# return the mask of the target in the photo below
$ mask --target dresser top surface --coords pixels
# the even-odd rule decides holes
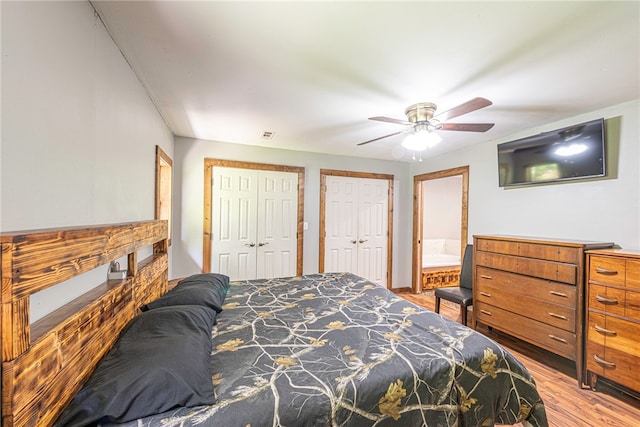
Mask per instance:
[[[558,245],[582,247],[586,249],[610,248],[615,244],[612,242],[590,241],[586,240],[566,239],[543,237],[504,235],[495,234],[493,235],[474,235],[473,237],[477,239],[504,240],[542,244]]]
[[[615,249],[612,248],[608,249],[603,249],[591,250],[587,251],[587,254],[594,255],[601,255],[621,257],[632,258],[640,259],[640,249]]]

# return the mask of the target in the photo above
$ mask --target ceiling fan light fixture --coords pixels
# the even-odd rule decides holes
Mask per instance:
[[[405,149],[413,151],[423,151],[434,146],[440,142],[441,142],[441,137],[436,133],[428,130],[422,129],[409,134],[403,141],[402,145]]]
[[[494,123],[447,123],[448,120],[461,116],[492,105],[492,102],[485,98],[477,97],[436,115],[437,104],[424,102],[411,105],[405,110],[406,120],[382,116],[369,117],[369,120],[398,124],[408,126],[407,130],[395,132],[356,144],[360,146],[409,131],[413,132],[403,141],[402,146],[407,149],[420,152],[440,142],[440,137],[434,131],[484,132],[493,128]],[[424,135],[420,135],[423,131]]]

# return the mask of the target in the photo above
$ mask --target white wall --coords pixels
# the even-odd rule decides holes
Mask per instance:
[[[542,128],[534,128],[508,138],[489,142],[427,160],[420,164],[412,163],[411,176],[415,175],[469,164],[470,169],[469,186],[469,238],[471,243],[473,234],[504,234],[613,242],[625,248],[640,249],[640,102],[636,101],[615,106],[548,124]],[[609,151],[615,158],[609,158],[609,166],[615,166],[611,172],[615,178],[591,181],[573,182],[505,189],[498,187],[497,144],[530,135],[602,117],[607,119]]]
[[[448,239],[461,240],[462,208],[462,192],[463,188],[461,175],[445,177],[423,181],[424,206],[423,207],[423,239]]]
[[[582,240],[610,241],[627,248],[640,248],[640,103],[635,101],[549,124],[543,128],[532,129],[502,140],[492,141],[418,163],[379,161],[256,147],[178,137],[175,143],[175,208],[173,247],[173,278],[200,272],[202,264],[202,245],[204,158],[213,158],[301,166],[305,167],[305,219],[310,225],[304,236],[304,273],[318,272],[319,170],[323,168],[394,174],[393,287],[402,287],[411,285],[412,189],[414,175],[468,165],[470,169],[469,188],[469,244],[474,234],[506,234]],[[608,133],[610,147],[615,157],[608,162],[614,166],[611,179],[505,189],[498,187],[496,144],[536,133],[590,120],[599,117],[607,118],[611,128]]]
[[[318,272],[319,246],[320,191],[320,169],[330,169],[389,174],[394,174],[393,264],[392,269],[392,287],[411,286],[410,264],[411,250],[412,181],[408,174],[408,166],[406,162],[387,161],[335,156],[275,149],[178,137],[175,142],[174,168],[176,173],[174,200],[175,212],[173,241],[173,276],[179,277],[200,272],[202,267],[203,237],[204,158],[210,158],[305,167],[304,201],[305,205],[304,221],[308,222],[309,228],[304,233],[303,258],[303,273],[308,274]]]
[[[173,152],[173,137],[134,74],[109,36],[88,2],[1,2],[2,68],[2,136],[0,168],[0,230],[4,231],[149,220],[154,218],[155,144],[171,156]],[[85,290],[78,285],[51,288],[32,300],[32,321],[51,306],[60,305]],[[104,280],[107,269],[103,269],[99,279]]]

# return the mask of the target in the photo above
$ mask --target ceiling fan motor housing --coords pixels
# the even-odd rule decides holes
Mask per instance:
[[[409,122],[414,123],[427,121],[427,122],[431,120],[437,108],[437,105],[433,103],[418,103],[410,106],[405,110],[405,114],[407,117]]]

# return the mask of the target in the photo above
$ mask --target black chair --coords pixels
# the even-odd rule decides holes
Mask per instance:
[[[468,244],[465,249],[460,271],[459,287],[447,287],[435,289],[435,312],[439,314],[440,306],[440,300],[443,299],[460,305],[461,315],[461,323],[467,325],[467,308],[473,304],[472,284],[473,244]]]

